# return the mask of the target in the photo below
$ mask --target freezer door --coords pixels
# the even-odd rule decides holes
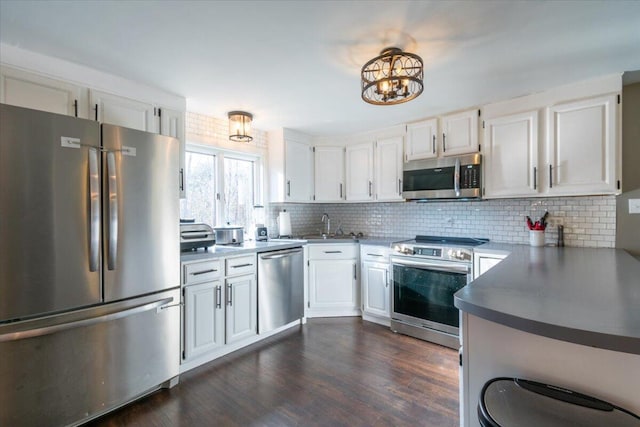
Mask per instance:
[[[0,321],[34,316],[99,303],[101,299],[100,282],[100,234],[99,125],[92,121],[18,107],[0,104]]]
[[[177,139],[126,128],[102,124],[103,161],[104,273],[104,300],[108,302],[150,293],[179,286],[179,196],[178,192],[179,144]]]
[[[0,426],[64,426],[98,416],[155,388],[179,374],[180,306],[180,290],[175,290],[30,321],[17,322],[0,326],[0,421]]]

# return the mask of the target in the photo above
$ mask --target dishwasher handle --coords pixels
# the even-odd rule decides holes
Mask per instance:
[[[302,248],[295,248],[297,249],[283,251],[271,252],[267,254],[261,255],[260,254],[260,259],[266,260],[283,258],[284,257],[294,254],[300,253],[302,252]]]

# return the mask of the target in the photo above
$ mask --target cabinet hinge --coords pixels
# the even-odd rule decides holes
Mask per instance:
[[[617,180],[617,189],[620,190],[621,188],[621,181],[619,180]]]
[[[481,111],[482,110],[478,109],[478,117],[482,116],[481,115]]]
[[[617,103],[620,104],[621,102],[621,96],[619,93],[617,96]]]

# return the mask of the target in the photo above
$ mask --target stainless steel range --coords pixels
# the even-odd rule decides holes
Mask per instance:
[[[473,247],[486,243],[489,239],[427,236],[418,235],[415,239],[392,244],[392,254],[391,258],[393,282],[392,297],[391,329],[395,332],[401,333],[457,349],[459,345],[459,311],[454,305],[453,294],[472,281]]]

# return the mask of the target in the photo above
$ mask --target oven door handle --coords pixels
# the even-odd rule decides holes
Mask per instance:
[[[404,267],[412,267],[421,269],[425,270],[429,270],[447,272],[452,272],[468,274],[471,272],[471,265],[463,264],[454,264],[432,263],[422,262],[403,260],[392,259],[392,263],[399,266]]]

